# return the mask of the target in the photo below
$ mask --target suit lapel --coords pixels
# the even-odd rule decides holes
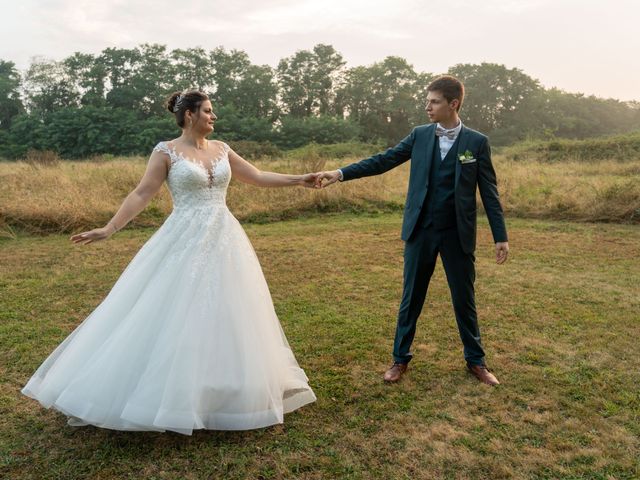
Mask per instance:
[[[469,137],[469,132],[467,128],[463,125],[460,132],[458,145],[455,154],[455,165],[456,163],[455,172],[455,188],[457,188],[459,178],[461,171],[461,164],[459,160],[459,154],[465,152],[468,148]]]
[[[432,124],[427,131],[427,137],[425,149],[425,180],[424,185],[426,185],[430,177],[430,172],[432,164],[434,161],[433,155],[434,149],[434,145],[436,140],[435,131],[436,124]]]

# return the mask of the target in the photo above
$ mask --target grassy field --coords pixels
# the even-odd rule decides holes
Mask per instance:
[[[20,395],[19,389],[53,348],[100,302],[136,251],[151,234],[151,229],[127,229],[109,241],[89,247],[71,246],[66,236],[0,238],[0,376],[0,477],[32,479],[378,479],[640,479],[640,292],[640,233],[637,225],[598,224],[509,219],[511,256],[507,265],[495,266],[487,223],[481,220],[477,256],[477,303],[488,362],[504,384],[496,388],[485,387],[465,372],[459,341],[441,266],[437,268],[414,344],[415,360],[399,385],[384,385],[380,377],[389,364],[396,312],[401,290],[402,243],[399,239],[400,212],[382,214],[328,215],[268,224],[248,224],[247,229],[262,263],[285,333],[318,398],[317,402],[287,416],[284,425],[251,432],[196,432],[190,437],[173,434],[112,432],[91,427],[67,428],[64,417]]]

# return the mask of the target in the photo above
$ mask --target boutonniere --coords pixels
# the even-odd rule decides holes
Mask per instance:
[[[468,150],[467,150],[462,154],[458,154],[458,158],[461,164],[471,163],[476,162],[476,160],[473,156],[472,152]]]

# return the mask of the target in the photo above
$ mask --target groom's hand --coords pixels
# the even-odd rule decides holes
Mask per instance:
[[[320,172],[319,180],[320,180],[322,188],[324,188],[340,180],[341,176],[339,170],[332,171],[326,171]]]
[[[497,242],[495,246],[496,250],[496,263],[498,264],[502,264],[506,262],[508,256],[509,248],[508,242]]]

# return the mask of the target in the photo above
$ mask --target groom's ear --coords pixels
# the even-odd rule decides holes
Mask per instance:
[[[451,108],[457,111],[459,111],[460,105],[460,100],[458,99],[453,99],[449,104]]]

